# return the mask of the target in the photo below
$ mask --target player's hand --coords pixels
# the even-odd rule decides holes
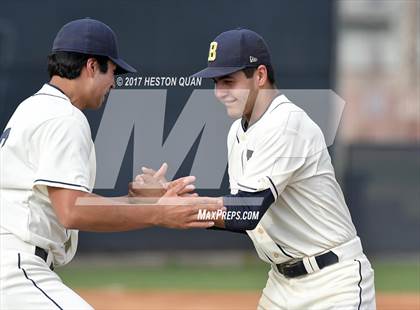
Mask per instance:
[[[175,180],[171,182],[168,182],[166,178],[166,174],[168,167],[167,163],[163,163],[159,170],[157,171],[147,167],[142,167],[143,174],[139,176],[147,179],[147,175],[149,177],[153,177],[154,182],[158,182],[162,184],[163,184],[164,188],[166,189],[170,186],[172,182],[177,181]],[[178,194],[179,196],[186,197],[196,197],[199,195],[195,193],[194,194],[195,188],[195,187],[193,183],[195,182],[195,177],[194,180],[188,183]],[[180,179],[189,180],[193,180],[188,178],[189,179],[180,178]]]
[[[172,182],[168,182],[165,177],[168,167],[168,166],[165,162],[159,169],[158,171],[146,167],[142,167],[143,174],[137,175],[134,181],[129,184],[129,197],[154,197],[158,198],[163,196]],[[194,192],[195,188],[194,184],[195,178],[188,177],[180,178],[180,179],[184,180],[185,186],[177,195],[186,197],[193,196],[199,196]]]
[[[154,197],[158,198],[163,196],[166,192],[168,186],[168,182],[166,181],[165,176],[168,166],[165,162],[159,169],[157,172],[152,169],[144,167],[142,168],[143,174],[137,175],[132,183],[129,183],[129,188],[128,195],[131,197]]]
[[[192,176],[183,177],[171,182],[164,184],[159,183],[156,179],[148,175],[140,175],[136,177],[134,182],[129,183],[128,197],[137,198],[159,198],[166,194],[168,188],[176,181],[181,180],[184,186],[177,194],[178,196],[189,197],[194,197],[199,196],[195,193],[193,193],[195,189],[194,183],[196,177]]]
[[[138,175],[133,182],[129,183],[128,194],[129,197],[154,197],[158,198],[163,196],[166,192],[166,184],[162,184],[154,179],[153,177],[146,175],[147,176]]]
[[[169,183],[168,182],[166,178],[166,175],[168,167],[167,163],[163,163],[159,169],[160,170],[156,171],[152,169],[147,167],[143,167],[141,168],[143,173],[143,175],[147,175],[151,176],[157,181],[163,184]]]
[[[218,198],[204,197],[181,197],[179,196],[186,184],[186,179],[192,177],[185,177],[171,182],[166,193],[158,202],[161,206],[160,217],[157,222],[159,226],[170,228],[186,229],[189,228],[206,228],[214,226],[214,221],[201,219],[199,217],[199,213],[203,214],[207,212],[221,212],[225,211],[222,199]]]

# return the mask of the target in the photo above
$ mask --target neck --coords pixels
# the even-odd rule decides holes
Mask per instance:
[[[252,110],[250,114],[244,116],[248,123],[248,126],[250,126],[259,120],[266,111],[274,99],[276,97],[280,94],[278,89],[270,88],[264,88],[259,91],[255,100],[255,102]]]
[[[80,87],[78,83],[77,79],[72,80],[60,77],[56,75],[54,75],[51,79],[49,83],[61,89],[64,93],[70,100],[73,105],[79,109],[82,110],[86,107],[85,106],[81,97],[80,92]]]

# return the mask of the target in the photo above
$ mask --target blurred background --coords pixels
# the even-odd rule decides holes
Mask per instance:
[[[75,1],[69,2],[16,0],[2,2],[0,13],[0,129],[4,129],[10,116],[21,101],[35,92],[47,81],[46,60],[56,33],[62,25],[71,20],[88,16],[105,22],[117,32],[121,56],[140,70],[136,76],[187,76],[205,66],[209,42],[220,32],[240,26],[250,28],[261,34],[270,46],[279,89],[333,89],[346,103],[335,141],[330,150],[337,175],[367,256],[371,258],[376,272],[376,288],[379,293],[410,295],[411,301],[398,309],[420,307],[419,295],[420,263],[420,114],[419,89],[420,67],[419,28],[420,2],[415,0],[395,1],[378,0],[262,1],[183,0],[179,1]],[[251,305],[265,283],[268,267],[259,262],[249,238],[238,234],[206,231],[177,231],[162,229],[148,229],[140,231],[114,234],[80,233],[79,250],[73,263],[59,271],[66,283],[83,291],[94,288],[156,290],[225,290],[257,292],[246,305]],[[194,87],[169,88],[165,115],[166,137],[181,112]],[[115,188],[95,191],[100,194],[113,196],[126,194],[127,182],[132,178],[133,156],[131,137]],[[95,138],[103,112],[86,111]],[[220,195],[229,192],[226,175],[219,189],[197,191],[206,195]],[[160,308],[189,308],[168,300],[173,305],[162,304]],[[392,309],[392,302],[383,298],[379,307]],[[183,165],[176,175],[189,174],[190,165]],[[201,88],[211,88],[212,84],[204,83]],[[109,303],[99,307],[113,308]],[[194,149],[188,154],[194,158]],[[155,301],[160,297],[148,297]]]

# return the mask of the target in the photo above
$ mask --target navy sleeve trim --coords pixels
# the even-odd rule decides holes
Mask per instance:
[[[239,191],[237,195],[228,195],[223,197],[224,205],[226,207],[227,215],[231,214],[230,218],[228,215],[224,220],[226,229],[232,231],[239,231],[254,230],[268,209],[275,200],[273,194],[270,189],[267,189],[262,191],[252,193],[243,191]],[[246,213],[251,213],[252,211],[253,217],[245,216]]]
[[[228,231],[236,233],[244,234],[247,235],[246,231],[241,231],[231,230],[226,228],[222,228],[214,226],[207,228],[209,230],[224,231]]]
[[[34,183],[39,182],[47,182],[57,184],[67,185],[77,187],[87,189],[85,190],[89,191],[91,190],[87,187],[81,185],[69,183],[56,181],[49,180],[43,179],[38,179],[34,181]]]

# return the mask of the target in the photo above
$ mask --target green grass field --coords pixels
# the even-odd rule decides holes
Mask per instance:
[[[224,289],[235,290],[258,290],[264,287],[267,278],[268,266],[263,264],[253,264],[241,267],[194,267],[171,265],[160,267],[138,267],[132,266],[128,267],[122,266],[105,267],[77,266],[73,267],[71,265],[56,271],[68,286],[78,288],[101,288],[150,289],[173,289],[220,290]],[[420,275],[419,264],[411,263],[372,263],[375,270],[375,284],[377,292],[420,292]]]

